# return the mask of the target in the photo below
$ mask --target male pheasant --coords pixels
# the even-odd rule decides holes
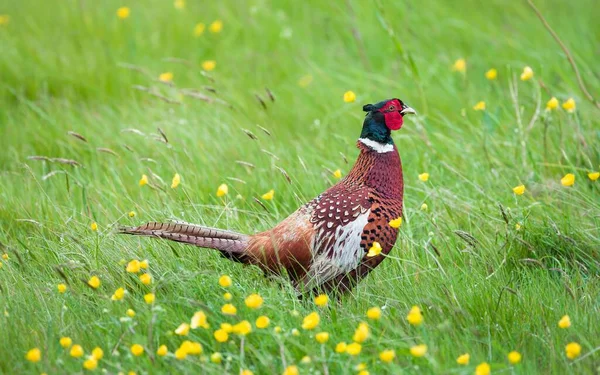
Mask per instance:
[[[415,114],[414,110],[398,99],[392,99],[366,105],[362,108],[367,113],[357,145],[360,151],[357,161],[346,177],[314,199],[304,205],[272,229],[253,235],[246,235],[230,231],[183,223],[149,223],[136,227],[121,228],[120,233],[158,237],[201,247],[216,249],[227,258],[243,263],[257,265],[267,273],[281,274],[287,273],[295,287],[301,292],[309,292],[316,289],[327,292],[333,290],[347,291],[379,264],[391,250],[397,238],[398,229],[391,226],[389,222],[402,217],[403,181],[400,157],[391,137],[391,131],[402,128],[404,114]],[[376,255],[368,251],[374,246],[382,251]]]

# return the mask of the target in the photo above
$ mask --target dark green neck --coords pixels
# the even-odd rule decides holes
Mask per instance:
[[[391,133],[390,129],[386,126],[382,115],[380,117],[378,112],[375,116],[370,112],[366,117],[364,121],[362,130],[360,138],[366,138],[382,144],[393,144],[393,140],[391,137]]]

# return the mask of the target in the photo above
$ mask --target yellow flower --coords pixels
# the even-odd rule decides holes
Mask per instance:
[[[477,111],[484,111],[486,108],[486,103],[483,101],[478,101],[473,107],[474,110]]]
[[[41,350],[38,348],[32,348],[34,349],[30,349],[26,354],[26,359],[31,362],[38,362],[40,361],[42,356],[41,354]]]
[[[81,345],[73,345],[71,348],[70,352],[70,356],[74,357],[75,358],[79,358],[83,356],[84,355],[84,351]]]
[[[278,334],[282,332],[282,328],[280,326],[276,326],[275,328],[274,326],[274,332]]]
[[[130,317],[131,318],[133,318],[136,314],[134,310],[130,309],[129,308],[126,312],[126,315]]]
[[[147,175],[143,174],[139,181],[139,186],[143,186],[147,184],[148,184],[148,179]]]
[[[119,19],[125,19],[129,17],[130,15],[130,8],[126,7],[121,7],[117,9],[117,13],[116,13]]]
[[[64,348],[69,348],[72,344],[72,339],[69,337],[61,337],[59,341],[60,345]]]
[[[574,185],[575,181],[575,175],[570,173],[567,173],[561,180],[561,184],[566,187]]]
[[[428,181],[429,177],[429,173],[425,173],[427,172],[420,174],[418,175],[418,179],[423,182],[424,182]]]
[[[7,25],[10,21],[10,16],[8,15],[0,15],[0,26]]]
[[[457,364],[462,365],[468,365],[470,360],[470,354],[466,353],[461,355],[456,359]]]
[[[228,333],[232,333],[233,331],[233,326],[231,324],[227,323],[221,323],[220,328],[224,330],[224,331]]]
[[[340,179],[342,176],[341,170],[339,169],[338,169],[333,172],[333,176],[337,179]]]
[[[270,319],[266,316],[259,316],[256,320],[255,324],[257,328],[262,329],[266,328],[268,327],[270,323]]]
[[[362,348],[361,344],[355,342],[346,346],[346,348],[345,352],[349,354],[350,355],[355,356],[361,353]]]
[[[361,322],[355,331],[353,338],[353,341],[360,343],[364,342],[369,336],[370,332],[369,328],[367,324],[363,322]]]
[[[292,365],[286,368],[282,374],[283,375],[299,375],[299,371],[297,367],[298,366]]]
[[[372,320],[379,320],[381,316],[381,309],[378,307],[372,307],[367,310],[367,317]]]
[[[343,98],[344,102],[349,103],[354,102],[356,99],[356,94],[352,91],[346,91],[343,96]]]
[[[212,33],[218,33],[222,30],[223,26],[223,24],[221,20],[214,20],[209,27],[209,31]]]
[[[227,341],[229,337],[228,332],[222,329],[215,330],[213,334],[216,341],[222,343]]]
[[[140,268],[141,268],[139,260],[135,260],[135,259],[128,263],[126,267],[126,271],[130,273],[136,273],[140,272]]]
[[[187,357],[187,353],[186,350],[182,349],[183,348],[178,348],[175,352],[175,358],[179,360],[182,360],[186,358]]]
[[[263,303],[263,299],[260,295],[256,294],[250,294],[245,300],[245,302],[246,306],[252,309],[257,309],[261,307]]]
[[[139,277],[140,281],[145,285],[150,285],[152,281],[152,277],[150,274],[146,273],[139,275]]]
[[[168,353],[168,347],[165,345],[160,345],[156,352],[157,355],[161,357],[166,356]]]
[[[576,104],[573,98],[569,98],[567,101],[563,102],[562,107],[565,110],[570,113],[573,113],[576,109]]]
[[[326,306],[329,300],[329,297],[325,294],[321,294],[314,299],[315,304],[318,306],[323,307],[321,306]]]
[[[346,352],[347,348],[347,344],[345,342],[341,342],[336,345],[335,350],[338,353],[342,353]]]
[[[97,289],[101,284],[101,283],[100,279],[96,276],[92,276],[88,281],[87,284],[91,287],[95,289]]]
[[[172,72],[164,72],[159,75],[159,81],[163,82],[167,82],[167,83],[172,81],[174,76]]]
[[[407,321],[408,319],[409,324],[416,326],[417,326],[423,323],[423,316],[421,310],[418,306],[413,306],[409,312],[407,316]]]
[[[520,353],[516,351],[511,351],[508,355],[507,357],[509,362],[512,364],[517,364],[521,362],[522,357]]]
[[[232,304],[226,304],[222,306],[221,311],[223,314],[230,315],[236,315],[237,311],[236,307]]]
[[[580,356],[581,352],[581,345],[575,342],[570,342],[572,343],[567,344],[565,348],[566,354],[567,357],[572,360]]]
[[[552,97],[547,103],[546,106],[546,110],[549,111],[554,110],[558,107],[559,103],[558,99],[556,97]]]
[[[139,265],[141,269],[148,269],[149,265],[149,262],[146,258],[145,260],[139,262]]]
[[[313,76],[309,74],[302,76],[298,81],[298,85],[303,88],[305,88],[309,86],[312,82],[313,80]]]
[[[174,3],[174,7],[179,10],[181,10],[185,9],[185,4],[186,6],[185,0],[175,0]]]
[[[316,341],[322,344],[326,343],[329,339],[329,333],[325,332],[321,332],[315,335],[315,337]]]
[[[358,372],[357,375],[370,375],[370,373],[366,370],[362,370]]]
[[[133,344],[130,348],[131,353],[135,356],[140,356],[144,353],[144,349],[142,345],[138,344]]]
[[[130,211],[128,214],[129,217],[135,217],[136,215],[136,213],[134,211]]]
[[[453,71],[455,71],[463,73],[466,71],[466,63],[465,59],[461,58],[457,60],[456,60],[453,65],[452,68]]]
[[[396,229],[400,227],[402,223],[402,217],[399,217],[390,221],[389,222],[389,226]]]
[[[245,335],[249,334],[252,330],[252,326],[251,325],[247,320],[244,320],[234,325],[232,328],[233,333],[235,333],[239,335]]]
[[[113,294],[111,298],[111,300],[116,301],[122,300],[124,298],[125,292],[124,288],[120,287],[122,288],[118,288]]]
[[[96,369],[98,364],[98,360],[93,357],[89,357],[83,362],[83,366],[86,370],[90,370],[91,371]]]
[[[381,360],[384,362],[388,363],[393,361],[395,357],[395,351],[393,350],[383,350],[379,355],[380,360]]]
[[[300,362],[303,364],[309,364],[313,361],[312,360],[310,356],[306,356],[302,357],[302,358]]]
[[[411,355],[415,357],[423,357],[427,352],[427,346],[424,344],[419,344],[421,345],[416,345],[411,347],[410,350]]]
[[[226,275],[222,275],[219,279],[218,283],[219,283],[220,286],[226,288],[232,285],[232,280],[230,276]]]
[[[267,200],[272,200],[274,196],[275,191],[272,189],[266,193],[262,195],[262,199]]]
[[[428,205],[425,203],[423,203],[420,208],[423,211],[428,211]]]
[[[214,352],[216,353],[212,353],[210,357],[210,360],[212,363],[219,364],[222,362],[222,354],[219,352]]]
[[[600,172],[590,172],[589,174],[588,172],[588,177],[591,181],[595,181],[599,179],[597,178],[600,178]]]
[[[254,374],[251,370],[245,369],[241,371],[240,370],[240,375],[254,375]]]
[[[381,244],[380,246],[379,242],[375,241],[372,245],[367,254],[367,257],[371,257],[379,255],[381,253],[382,249]]]
[[[192,316],[190,325],[191,329],[195,329],[199,327],[206,329],[210,328],[209,327],[206,314],[202,311],[198,311]]]
[[[514,194],[519,195],[523,195],[526,190],[525,186],[524,185],[521,185],[517,186],[512,189],[514,193]]]
[[[190,325],[186,323],[181,323],[178,328],[174,331],[175,333],[176,334],[182,336],[187,336],[190,330]]]
[[[204,33],[205,29],[206,28],[204,23],[197,23],[194,28],[193,33],[195,37],[199,37]]]
[[[194,355],[198,355],[202,353],[203,349],[202,345],[198,342],[194,342],[187,340],[181,344],[179,349],[185,350],[186,354]]]
[[[216,61],[212,60],[205,60],[207,61],[203,61],[201,65],[203,70],[207,71],[211,71],[215,69],[216,67]]]
[[[360,371],[365,370],[367,369],[367,365],[363,362],[362,362],[358,364],[354,367],[355,372],[356,371]]]
[[[294,328],[293,330],[292,328],[291,334],[294,336],[300,336],[300,331],[299,333],[298,329]]]
[[[317,312],[313,312],[304,317],[302,325],[302,328],[306,330],[311,330],[318,326],[320,322],[320,317],[318,313]]]
[[[93,231],[97,231],[98,227],[98,224],[96,222],[92,222],[90,226],[91,230]]]
[[[155,300],[155,296],[154,293],[149,293],[145,295],[144,294],[144,299],[147,304],[153,304]]]
[[[57,285],[58,292],[61,293],[65,293],[67,289],[67,285],[63,283],[61,283]]]
[[[515,230],[519,231],[519,229],[520,231],[522,227],[521,223],[516,223],[515,226]]]
[[[491,373],[491,369],[490,365],[487,362],[483,362],[477,366],[475,370],[475,375],[488,375]]]
[[[495,68],[491,68],[485,73],[485,77],[489,80],[495,80],[497,77],[498,73],[496,69]]]
[[[571,321],[569,316],[568,315],[564,315],[559,321],[558,324],[559,328],[565,329],[570,327],[571,325]]]
[[[524,81],[530,80],[534,75],[534,73],[531,67],[527,66],[523,69],[523,71],[520,77],[521,80]]]
[[[179,174],[177,173],[175,173],[174,178],[173,176],[172,181],[171,188],[174,189],[178,187],[181,181],[181,178]]]
[[[232,295],[231,293],[227,292],[223,294],[223,298],[227,301],[231,300],[233,296]]]
[[[218,188],[216,194],[217,197],[222,197],[228,194],[228,186],[225,184],[221,184]]]
[[[97,360],[101,360],[103,358],[104,354],[103,350],[99,347],[95,347],[92,351],[91,355],[92,355],[93,358]]]

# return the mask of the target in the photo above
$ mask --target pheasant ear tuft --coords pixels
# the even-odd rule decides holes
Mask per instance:
[[[370,112],[374,110],[375,108],[376,107],[372,104],[368,104],[363,106],[363,111],[366,112]]]

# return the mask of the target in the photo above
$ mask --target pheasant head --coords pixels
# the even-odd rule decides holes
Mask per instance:
[[[380,144],[392,144],[391,131],[400,129],[403,124],[403,116],[407,114],[416,114],[415,110],[403,103],[400,99],[395,98],[382,101],[375,104],[368,104],[363,106],[363,110],[367,113],[364,122],[360,138],[376,142]]]

